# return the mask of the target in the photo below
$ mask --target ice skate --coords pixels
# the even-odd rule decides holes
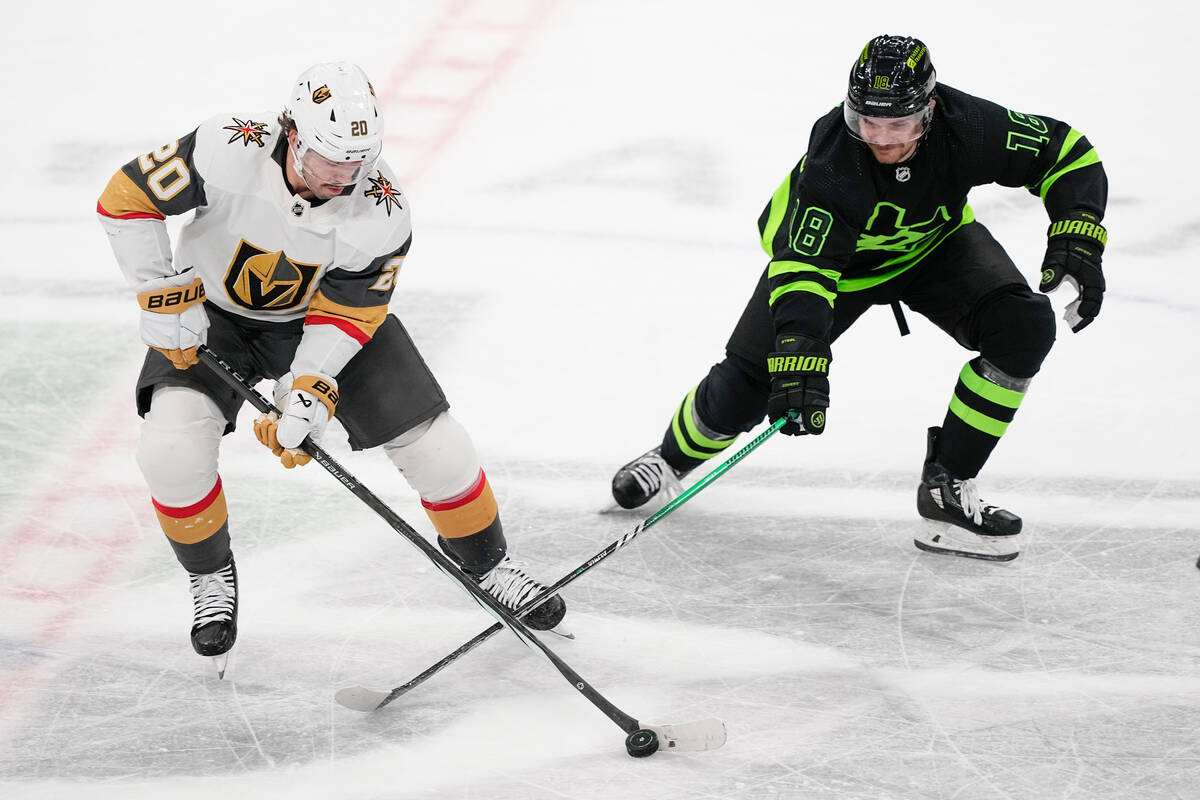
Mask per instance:
[[[223,678],[226,669],[229,651],[236,642],[238,601],[237,596],[237,573],[232,556],[228,564],[216,572],[207,574],[189,573],[191,592],[193,596],[194,618],[191,630],[191,643],[198,655],[212,657],[219,677]]]
[[[918,513],[928,521],[916,535],[914,545],[925,551],[987,560],[1004,561],[1015,559],[1019,554],[1022,520],[1013,513],[982,501],[973,479],[959,480],[936,460],[936,446],[939,428],[930,428],[929,447],[917,496]]]
[[[656,497],[664,503],[680,495],[683,490],[679,480],[687,475],[689,471],[677,471],[666,462],[661,455],[660,447],[656,447],[621,467],[615,474],[612,481],[612,494],[615,501],[621,508],[630,509],[638,508]]]
[[[506,555],[497,565],[479,580],[481,587],[507,608],[514,611],[528,601],[544,592],[548,587],[528,575],[522,563]],[[541,631],[551,631],[566,638],[575,637],[562,623],[566,610],[565,600],[555,594],[524,616],[522,620],[530,629]]]

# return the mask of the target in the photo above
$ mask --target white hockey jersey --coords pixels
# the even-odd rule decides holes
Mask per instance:
[[[285,178],[284,159],[288,157],[287,140],[272,112],[213,117],[182,138],[129,162],[111,178],[96,208],[123,272],[133,285],[193,268],[203,280],[207,302],[234,314],[261,321],[287,321],[304,318],[306,326],[331,325],[362,346],[384,320],[397,273],[412,241],[409,205],[387,164],[380,159],[372,173],[338,197],[311,203],[292,192]],[[173,256],[164,217],[191,211],[196,213],[181,229]]]

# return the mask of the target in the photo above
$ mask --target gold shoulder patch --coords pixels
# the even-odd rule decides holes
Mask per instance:
[[[256,144],[261,148],[265,146],[263,137],[271,135],[266,129],[268,125],[250,120],[244,121],[234,117],[232,126],[224,126],[223,130],[232,131],[233,134],[226,144],[230,144],[239,141],[247,147],[252,143]]]
[[[375,198],[376,206],[384,203],[386,212],[389,217],[393,204],[398,208],[403,209],[400,199],[400,193],[387,178],[383,176],[381,171],[377,171],[377,177],[368,177],[371,188],[364,190],[364,196]]]

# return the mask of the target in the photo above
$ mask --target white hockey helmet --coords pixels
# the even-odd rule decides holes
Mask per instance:
[[[296,125],[295,167],[311,187],[314,178],[321,183],[344,186],[356,184],[373,169],[381,153],[384,128],[373,88],[363,70],[351,62],[318,63],[304,71],[295,81],[285,112]]]

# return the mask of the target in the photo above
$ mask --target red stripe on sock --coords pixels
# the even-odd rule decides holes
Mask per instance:
[[[479,498],[487,484],[486,477],[482,469],[480,469],[478,477],[474,484],[461,494],[446,500],[433,502],[421,500],[422,506],[429,511],[447,511],[456,509],[464,506]]]

